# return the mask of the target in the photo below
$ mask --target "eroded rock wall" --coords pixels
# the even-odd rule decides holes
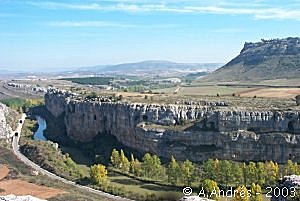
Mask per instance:
[[[7,121],[6,117],[9,115],[9,108],[3,104],[0,103],[0,139],[6,139],[11,138],[9,137],[13,134],[12,129],[11,127]]]
[[[104,133],[108,133],[115,136],[122,143],[141,152],[151,152],[163,157],[169,157],[172,155],[179,159],[184,159],[188,158],[194,161],[200,161],[210,158],[218,158],[238,160],[242,161],[249,160],[274,160],[278,162],[284,162],[289,159],[300,160],[300,111],[252,111],[241,108],[233,110],[227,107],[213,107],[197,105],[168,105],[133,103],[126,103],[118,101],[103,101],[79,100],[72,95],[53,92],[48,92],[45,97],[46,108],[56,117],[63,114],[68,136],[76,141],[81,142],[91,141],[95,136]]]

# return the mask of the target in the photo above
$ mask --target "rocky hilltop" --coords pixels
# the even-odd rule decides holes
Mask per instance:
[[[294,78],[300,78],[300,38],[294,38],[290,37],[283,39],[262,40],[261,42],[253,43],[246,42],[243,48],[238,56],[233,59],[223,67],[217,70],[205,79],[207,81],[242,81],[261,80],[272,79],[287,78],[285,79]]]
[[[189,159],[193,161],[201,161],[210,158],[218,158],[242,161],[249,160],[273,160],[281,163],[291,159],[300,161],[300,111],[282,111],[260,110],[240,108],[232,108],[224,104],[217,103],[209,105],[195,104],[158,104],[130,103],[108,98],[83,99],[74,94],[52,90],[45,95],[46,108],[56,117],[63,116],[68,136],[79,143],[90,141],[96,136],[106,133],[114,136],[123,144],[139,151],[155,153],[163,157],[175,156],[179,159]]]

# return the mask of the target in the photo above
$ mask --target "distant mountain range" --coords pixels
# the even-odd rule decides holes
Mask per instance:
[[[134,63],[128,63],[113,65],[104,65],[80,68],[75,71],[78,72],[82,72],[105,73],[110,73],[121,74],[134,75],[151,74],[166,75],[182,73],[187,73],[185,74],[204,71],[207,72],[211,72],[216,69],[223,65],[220,63],[178,63],[167,61],[160,61],[152,60],[150,61],[145,61]]]
[[[258,80],[277,79],[281,79],[300,78],[300,38],[294,38],[291,37],[283,39],[262,40],[261,42],[253,43],[245,43],[244,47],[241,51],[239,55],[233,59],[228,63],[203,79],[201,81],[222,81],[226,82],[233,81],[253,81]]]

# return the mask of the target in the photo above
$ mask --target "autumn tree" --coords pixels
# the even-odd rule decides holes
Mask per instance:
[[[108,175],[108,173],[105,166],[104,165],[98,164],[99,165],[95,165],[91,166],[90,171],[90,177],[92,182],[97,185],[102,185],[106,184],[106,183],[108,179],[107,173]]]
[[[265,162],[266,178],[266,185],[272,186],[275,185],[279,177],[279,168],[278,164],[273,162],[274,161],[267,161]]]
[[[205,193],[208,199],[219,200],[220,198],[219,194],[220,190],[216,182],[212,180],[209,179],[205,179],[202,183],[200,187],[200,194],[201,196],[201,191],[202,189],[204,194]]]
[[[251,194],[250,201],[262,201],[262,192],[261,188],[259,184],[256,184],[252,183],[251,188]]]
[[[128,172],[130,168],[130,163],[126,156],[125,155],[122,149],[120,152],[120,160],[119,158],[120,162],[120,168],[123,173]]]
[[[233,201],[249,201],[249,197],[251,196],[246,187],[244,186],[240,186],[235,190],[234,194]]]
[[[115,149],[113,149],[110,159],[113,166],[113,167],[118,168],[120,168],[120,156],[119,152]]]

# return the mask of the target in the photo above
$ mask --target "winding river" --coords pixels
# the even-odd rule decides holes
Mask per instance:
[[[38,128],[36,132],[34,134],[34,140],[40,140],[45,141],[47,140],[44,136],[43,132],[46,128],[46,123],[45,119],[39,116],[36,116],[36,119],[38,123]]]

